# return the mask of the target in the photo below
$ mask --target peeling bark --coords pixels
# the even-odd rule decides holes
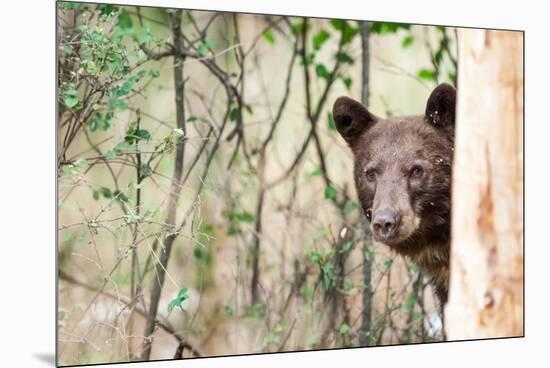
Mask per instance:
[[[461,30],[458,90],[458,102],[454,166],[450,293],[445,313],[446,334],[449,340],[513,336],[523,336],[523,131],[523,34],[519,32],[476,30]]]

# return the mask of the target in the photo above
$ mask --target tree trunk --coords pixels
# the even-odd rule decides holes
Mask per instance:
[[[452,234],[450,292],[445,314],[446,333],[449,340],[523,335],[523,56],[523,34],[519,32],[474,30],[462,30],[460,34],[460,51],[457,108],[457,119],[453,184]]]
[[[362,299],[362,312],[361,333],[359,339],[360,346],[369,346],[371,339],[370,333],[372,329],[372,304],[373,292],[371,283],[372,275],[372,267],[374,259],[374,253],[368,258],[364,255],[370,245],[372,246],[370,239],[370,233],[364,238],[363,261],[363,273],[365,286],[363,290]],[[360,23],[360,29],[362,49],[362,77],[361,100],[362,104],[368,108],[369,104],[369,67],[370,63],[369,56],[369,41],[370,37],[369,32],[369,23],[365,21]]]
[[[156,318],[170,256],[173,244],[178,234],[173,233],[164,238],[159,260],[160,262],[155,265],[155,282],[151,285],[150,307],[145,327],[143,344],[141,356],[142,360],[149,360],[153,342],[153,336],[156,324]],[[183,10],[177,9],[173,14],[171,22],[176,54],[174,58],[174,76],[176,119],[177,127],[182,130],[185,136],[186,131],[185,122],[184,97],[184,85],[183,68],[184,60],[181,56],[182,52],[181,14]],[[166,223],[176,228],[176,221],[177,207],[182,187],[181,181],[183,172],[185,147],[185,143],[182,142],[176,146],[176,153],[174,163],[174,175],[172,179],[170,195],[167,212]]]

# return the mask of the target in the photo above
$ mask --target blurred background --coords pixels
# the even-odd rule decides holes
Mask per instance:
[[[368,225],[357,202],[352,174],[353,157],[336,130],[331,115],[333,101],[342,94],[363,102],[376,116],[423,114],[429,93],[440,82],[456,83],[456,29],[446,27],[354,21],[59,2],[57,15],[58,59],[58,334],[59,364],[66,365],[412,343],[442,340],[442,323],[429,286],[414,264],[371,242]]]

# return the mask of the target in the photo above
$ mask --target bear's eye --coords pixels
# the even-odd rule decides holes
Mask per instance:
[[[374,169],[370,169],[365,172],[366,177],[367,181],[369,181],[371,182],[376,180],[376,170]]]
[[[411,170],[411,177],[416,178],[421,178],[424,174],[424,170],[422,167],[418,166],[414,166]]]

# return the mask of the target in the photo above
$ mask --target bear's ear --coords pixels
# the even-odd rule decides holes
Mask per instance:
[[[345,139],[348,144],[352,145],[361,135],[366,129],[371,127],[378,118],[369,112],[362,104],[348,97],[342,96],[336,100],[333,106],[333,115],[336,127],[341,136]]]
[[[425,118],[428,123],[437,128],[454,128],[455,118],[456,96],[456,91],[454,87],[448,84],[444,83],[435,88],[428,100],[425,113]]]

